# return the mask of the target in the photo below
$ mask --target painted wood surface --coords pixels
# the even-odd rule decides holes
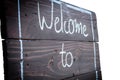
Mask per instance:
[[[101,74],[99,54],[98,42],[97,22],[96,18],[96,14],[93,12],[73,5],[57,0],[2,0],[1,2],[0,9],[0,13],[2,34],[2,38],[6,40],[3,41],[4,57],[4,64],[5,76],[5,80],[102,80],[101,78]]]
[[[62,80],[67,79],[74,76],[88,73],[94,71],[100,71],[99,53],[98,44],[94,42],[83,42],[65,41],[57,41],[39,40],[22,40],[23,48],[20,48],[20,44],[21,44],[19,40],[5,40],[4,42],[3,40],[4,52],[4,58],[6,62],[5,65],[5,71],[7,80],[20,80],[17,78],[21,78],[21,76],[20,74],[23,68],[23,70],[24,80]],[[21,61],[24,61],[23,62],[23,67],[22,69],[20,65]],[[23,60],[21,60],[21,54],[24,54],[23,55]],[[64,54],[59,54],[62,52],[64,52]],[[65,66],[63,65],[68,64]],[[71,52],[71,56],[70,54]],[[94,74],[93,76],[95,76]],[[71,80],[73,80],[72,78]],[[95,78],[94,80],[96,80]],[[21,52],[22,50],[22,53]]]
[[[84,74],[74,76],[74,75],[71,77],[66,78],[64,79],[60,79],[63,80],[102,80],[101,73],[102,72],[98,71],[98,77],[96,79],[96,72],[95,71],[91,71],[93,72],[89,72]],[[30,77],[26,77],[26,80],[32,80],[34,77],[34,80],[39,80],[41,78],[38,76],[36,77],[32,76],[28,76]],[[57,79],[43,78],[40,80],[57,80]]]
[[[102,80],[101,73],[101,71],[98,71],[97,79],[96,76],[96,71],[91,71],[93,72],[84,73],[86,74],[77,75],[77,76],[65,79],[62,80]]]
[[[6,38],[9,39],[13,38],[16,39],[20,38],[23,39],[39,39],[56,40],[68,40],[87,41],[98,41],[98,37],[96,17],[95,13],[91,11],[81,8],[77,7],[67,3],[57,0],[3,0],[2,8],[2,14],[1,19],[2,17],[2,37],[6,39]]]

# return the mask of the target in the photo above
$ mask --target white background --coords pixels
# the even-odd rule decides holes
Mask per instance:
[[[119,0],[64,0],[64,1],[78,6],[95,12],[97,16],[97,21],[99,36],[99,45],[100,53],[101,67],[103,80],[120,80],[120,49],[119,51],[120,47],[120,16],[120,4]],[[0,80],[4,80],[3,77],[3,60],[2,45],[0,40]]]

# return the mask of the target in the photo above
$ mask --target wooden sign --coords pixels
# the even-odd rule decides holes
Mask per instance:
[[[2,0],[1,3],[2,3],[1,7],[1,11],[0,15],[1,19],[2,38],[6,40],[3,40],[4,62],[5,80],[102,80],[101,76],[100,61],[99,57],[98,38],[97,25],[96,16],[94,12],[85,9],[57,0]]]
[[[78,75],[89,73],[93,73],[95,70],[100,71],[99,54],[98,45],[97,43],[85,42],[80,42],[62,41],[55,41],[37,40],[25,40],[21,41],[23,42],[22,49],[20,46],[21,42],[18,40],[5,40],[4,43],[6,54],[5,59],[6,59],[8,63],[5,65],[9,66],[6,71],[6,78],[10,79],[11,80],[15,80],[22,77],[20,73],[23,73],[23,76],[24,80],[34,80],[32,79],[39,80],[58,80],[67,79],[71,77],[74,77]],[[96,76],[91,74],[89,74],[87,75],[92,77],[95,78],[91,80],[96,80]],[[23,59],[20,58],[24,57],[23,58]],[[81,79],[84,80],[86,79]],[[74,80],[73,78],[72,80]]]
[[[4,6],[3,13],[4,13],[2,18],[4,19],[3,22],[6,23],[2,29],[2,37],[5,38],[11,38],[32,39],[37,39],[62,40],[69,40],[88,41],[98,41],[98,37],[96,21],[96,17],[94,12],[81,8],[77,7],[61,1],[57,0],[5,0],[3,1]]]

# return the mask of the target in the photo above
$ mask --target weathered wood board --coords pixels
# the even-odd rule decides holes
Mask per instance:
[[[89,72],[81,75],[77,75],[77,76],[66,79],[63,80],[102,80],[101,75],[101,71],[98,71],[98,77],[96,79],[96,72],[94,70],[93,72]]]
[[[57,40],[69,40],[86,41],[98,41],[98,37],[96,17],[95,13],[91,11],[81,8],[77,7],[67,3],[57,0],[2,0],[2,17],[1,15],[2,23],[2,37],[6,39],[19,39],[17,38],[26,39],[38,39]]]
[[[96,79],[96,72],[94,71],[87,73],[75,76],[70,77],[63,79],[60,80],[102,80],[101,76],[101,72],[99,70],[98,73],[98,77]],[[32,80],[34,78],[36,80],[40,80],[38,79],[42,80],[58,80],[56,79],[43,78],[41,79],[40,78],[39,76],[35,77],[34,76],[33,76],[26,77],[26,80]]]
[[[42,40],[5,40],[4,42],[3,40],[4,52],[4,60],[6,61],[5,66],[5,72],[6,80],[20,80],[22,71],[23,71],[23,76],[24,80],[74,80],[76,77],[81,79],[84,80],[88,79],[88,80],[96,80],[96,73],[94,72],[98,71],[98,72],[100,71],[100,67],[99,54],[98,44],[94,42],[82,42],[68,41],[64,41]],[[84,78],[81,76],[77,76],[79,75],[83,75],[84,77]],[[90,77],[92,77],[93,78],[87,79]],[[21,41],[22,41],[22,47],[21,45]],[[22,55],[23,59],[21,59],[21,57]],[[101,73],[97,74],[97,75],[101,75],[99,74]],[[20,64],[23,63],[22,65]],[[89,75],[87,76],[84,75]],[[99,80],[101,80],[100,78]]]
[[[0,8],[0,12],[2,35],[3,40],[4,58],[5,80],[102,80],[101,77],[100,61],[99,57],[98,38],[97,24],[96,15],[94,12],[69,4],[61,1],[59,0],[2,0],[0,3],[1,3]]]

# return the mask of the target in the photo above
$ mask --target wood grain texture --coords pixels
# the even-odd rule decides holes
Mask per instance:
[[[94,12],[81,8],[77,7],[67,3],[61,1],[55,0],[53,0],[53,24],[51,29],[47,29],[44,23],[44,28],[42,31],[39,24],[39,21],[38,16],[39,18],[38,9],[38,4],[39,2],[40,13],[41,19],[41,23],[44,15],[46,23],[49,25],[51,24],[51,3],[52,3],[51,0],[20,0],[20,14],[21,25],[22,39],[39,39],[56,40],[69,40],[86,41],[98,41],[98,36],[97,27],[96,22],[97,24],[96,17],[96,16]],[[19,37],[18,12],[18,0],[4,0],[3,3],[4,4],[2,8],[3,11],[1,12],[3,13],[2,24],[5,23],[5,25],[2,25],[2,37],[5,38],[12,38],[16,39],[17,38],[21,38]],[[76,33],[76,31],[78,31],[75,26],[74,34],[67,33],[69,34],[65,34],[65,31],[58,33],[55,32],[55,22],[58,21],[58,16],[59,18],[59,22],[57,23],[56,24],[57,27],[56,28],[58,31],[61,27],[61,23],[63,22],[62,28],[63,27],[65,22],[66,22],[66,26],[68,26],[68,21],[70,20],[74,21],[74,26],[75,24],[75,19],[78,24],[81,23],[82,25],[86,25],[87,28],[85,32],[86,34],[90,34],[86,37],[79,33]],[[72,33],[72,27],[73,29],[72,23],[71,21],[70,26],[71,30],[70,30]],[[63,17],[61,17],[61,10],[60,6],[62,5],[62,13]],[[65,27],[66,31],[69,31],[68,27]],[[81,30],[79,25],[79,31],[83,30],[82,29]],[[93,32],[92,30],[93,27]],[[57,20],[56,18],[57,16]],[[69,7],[70,6],[72,7]]]
[[[62,79],[65,80],[102,80],[101,73],[101,71],[98,71],[98,77],[96,79],[96,72],[94,71],[90,72],[84,74],[78,75],[77,76],[66,79]]]
[[[98,78],[96,79],[96,75],[95,71],[91,71],[93,72],[90,72],[83,74],[70,77],[63,79],[60,80],[64,80],[102,80],[101,73],[101,71],[98,71]],[[33,80],[34,77],[34,80],[39,80],[40,78],[39,76],[35,77],[33,76],[30,76],[26,77],[26,80]],[[41,78],[41,80],[59,80],[57,79],[53,79],[42,77],[44,78]]]
[[[83,42],[65,41],[57,41],[39,40],[22,40],[23,44],[24,66],[24,79],[27,80],[60,80],[65,78],[72,77],[78,75],[84,74],[90,72],[95,71],[95,64],[94,59],[96,62],[97,67],[96,70],[99,71],[100,71],[99,52],[97,43],[95,43],[95,50],[96,56],[94,54],[94,48],[93,46],[94,42]],[[21,49],[20,48],[20,44],[19,40],[7,40],[3,41],[5,47],[4,48],[6,56],[4,56],[5,62],[7,59],[7,66],[6,77],[11,80],[16,80],[16,78],[20,78],[20,61],[21,61],[20,57],[20,53]],[[71,67],[65,67],[65,69],[62,65],[61,56],[59,53],[62,49],[62,43],[64,43],[64,51],[69,52],[71,52],[73,55],[73,61],[74,61]],[[68,58],[68,63],[70,63],[70,55]],[[96,60],[95,59],[94,57],[96,57]]]
[[[2,3],[0,6],[0,11],[2,38],[7,40],[3,41],[4,58],[4,62],[5,80],[23,80],[21,76],[22,71],[21,70],[22,68],[23,72],[23,76],[24,80],[102,80],[101,78],[101,74],[99,54],[98,42],[98,36],[97,25],[96,14],[93,12],[73,5],[57,0],[2,0],[0,3]],[[60,53],[61,52],[65,52],[64,53],[63,57]],[[70,65],[68,66],[67,64],[64,68],[65,63]],[[23,60],[21,57],[22,53],[23,55]],[[20,15],[18,15],[18,12],[20,12]],[[73,61],[71,65],[69,64]],[[23,62],[23,65],[20,63]],[[96,71],[98,71],[97,75]],[[20,9],[20,11],[17,10]],[[23,66],[23,68],[20,67]],[[17,5],[19,4],[20,6]],[[63,63],[62,61],[63,58]]]

